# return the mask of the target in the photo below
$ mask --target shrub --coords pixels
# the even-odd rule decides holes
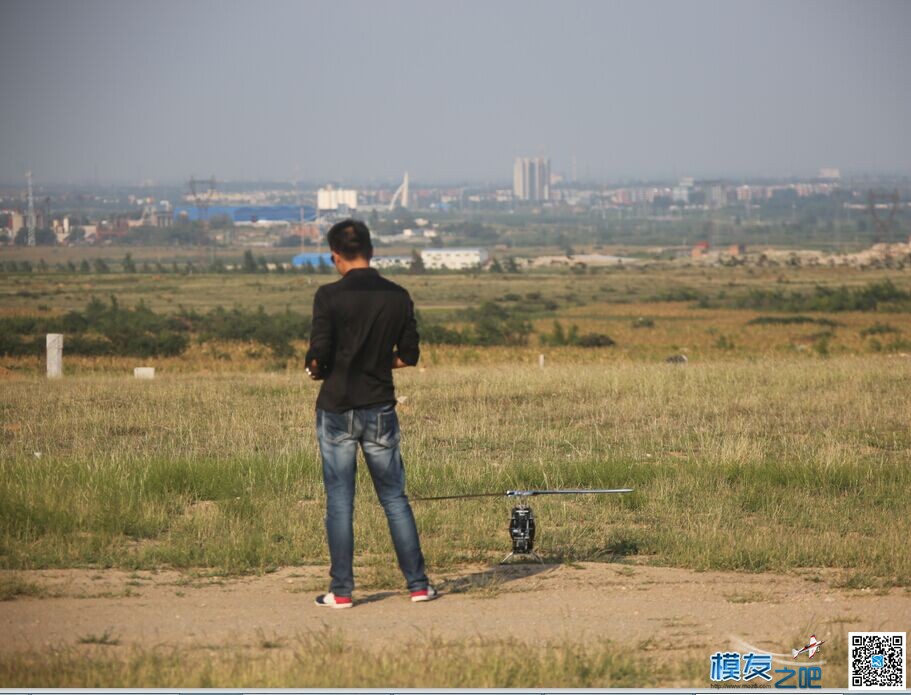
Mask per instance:
[[[460,331],[447,327],[441,323],[427,321],[418,310],[415,313],[419,335],[422,342],[428,344],[437,344],[460,345],[465,344],[466,338]]]
[[[728,336],[720,335],[715,342],[715,347],[722,350],[731,350],[735,348],[735,344]]]
[[[607,347],[615,345],[615,341],[608,336],[600,333],[579,334],[578,328],[575,324],[571,325],[569,329],[565,331],[560,321],[554,321],[552,332],[541,336],[542,345],[557,346],[602,347]]]
[[[115,297],[107,304],[94,297],[83,311],[72,311],[58,317],[19,316],[0,318],[0,355],[42,354],[43,334],[57,332],[66,335],[65,350],[70,354],[99,356],[118,355],[145,357],[178,355],[185,351],[193,334],[205,339],[253,341],[268,346],[276,357],[286,358],[295,354],[290,340],[307,339],[310,328],[310,317],[287,310],[277,314],[266,314],[262,307],[256,311],[216,308],[205,314],[182,311],[174,316],[158,315],[142,303],[131,309],[121,307]]]
[[[447,327],[439,323],[426,321],[418,312],[416,316],[418,323],[418,330],[422,340],[428,344],[472,345],[477,346],[508,345],[526,345],[532,329],[530,323],[518,312],[509,310],[493,302],[486,302],[480,307],[461,311],[459,318],[469,324],[461,331]]]
[[[502,345],[510,345],[515,346],[526,345],[531,331],[531,325],[527,320],[509,311],[493,302],[485,302],[480,308],[469,312],[473,325],[470,330],[470,337],[469,344],[481,346]]]
[[[814,341],[812,345],[813,350],[821,357],[827,357],[830,353],[830,342],[831,334],[819,334]]]
[[[695,301],[705,299],[703,296],[691,289],[682,287],[680,288],[674,288],[657,294],[652,297],[652,301],[668,302],[687,301]]]
[[[588,333],[579,337],[576,344],[581,347],[607,347],[615,345],[615,341],[605,334],[597,333]]]
[[[895,334],[900,333],[900,330],[889,324],[881,323],[877,322],[871,326],[863,329],[859,332],[860,337],[865,337],[888,334]]]
[[[802,315],[778,317],[770,316],[760,316],[749,321],[746,325],[789,325],[812,324],[830,327],[842,326],[844,324],[829,319],[821,318],[815,318]]]
[[[229,310],[219,307],[204,315],[184,312],[178,316],[184,320],[199,334],[201,339],[216,339],[230,341],[249,341],[258,342],[271,348],[276,357],[291,357],[294,352],[291,340],[304,340],[308,338],[311,325],[310,317],[286,309],[283,313],[267,314],[262,306],[255,311],[250,311],[238,308]]]
[[[744,296],[734,302],[736,306],[743,308],[768,309],[793,312],[804,311],[832,312],[853,311],[879,311],[883,310],[904,311],[911,311],[911,293],[898,288],[889,280],[858,287],[847,287],[843,286],[836,288],[817,286],[810,295],[797,292],[785,293],[779,290],[752,289]]]

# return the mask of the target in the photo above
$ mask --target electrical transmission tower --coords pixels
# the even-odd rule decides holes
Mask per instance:
[[[37,241],[36,236],[36,230],[37,224],[34,203],[32,180],[32,171],[26,172],[27,184],[28,207],[27,216],[27,224],[28,246],[32,247],[36,246]]]
[[[899,206],[899,195],[897,189],[890,194],[884,193],[877,193],[871,189],[868,194],[868,213],[874,225],[874,243],[887,243],[891,244],[893,241],[893,232],[895,225],[895,219]],[[881,217],[877,211],[877,204],[878,200],[884,203],[891,203],[887,217]]]
[[[208,209],[216,191],[216,181],[213,175],[209,180],[197,180],[192,175],[188,183],[189,189],[198,213],[198,218],[206,227],[208,220]]]
[[[208,239],[209,224],[208,211],[211,202],[215,195],[216,189],[216,181],[214,175],[207,180],[198,180],[191,175],[188,186],[196,208],[197,208],[197,217],[201,224],[204,236]],[[213,243],[210,248],[210,261],[214,266],[215,258],[215,248]]]

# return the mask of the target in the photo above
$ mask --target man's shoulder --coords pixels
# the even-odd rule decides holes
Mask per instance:
[[[325,296],[336,292],[340,289],[340,285],[341,279],[335,281],[323,284],[318,287],[316,291],[316,295]]]
[[[370,267],[369,271],[355,277],[350,285],[351,289],[362,291],[371,291],[386,292],[408,296],[407,290],[379,273],[376,269]]]
[[[377,274],[377,281],[385,290],[395,292],[401,293],[407,296],[409,292],[405,288],[398,284],[379,274]]]

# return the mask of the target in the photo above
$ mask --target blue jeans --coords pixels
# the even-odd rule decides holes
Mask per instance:
[[[348,410],[342,414],[317,409],[317,433],[323,465],[323,473],[327,502],[325,522],[331,561],[330,576],[330,591],[339,596],[351,596],[354,587],[353,568],[353,516],[357,446],[361,446],[379,500],[385,511],[399,566],[411,591],[428,588],[428,581],[414,517],[405,492],[405,472],[399,449],[400,431],[394,404]]]

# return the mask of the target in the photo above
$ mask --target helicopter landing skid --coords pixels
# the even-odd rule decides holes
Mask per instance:
[[[545,564],[543,558],[534,551],[529,552],[519,553],[513,551],[506,555],[503,559],[499,564],[513,564],[507,562],[514,557],[532,557],[542,564]]]

